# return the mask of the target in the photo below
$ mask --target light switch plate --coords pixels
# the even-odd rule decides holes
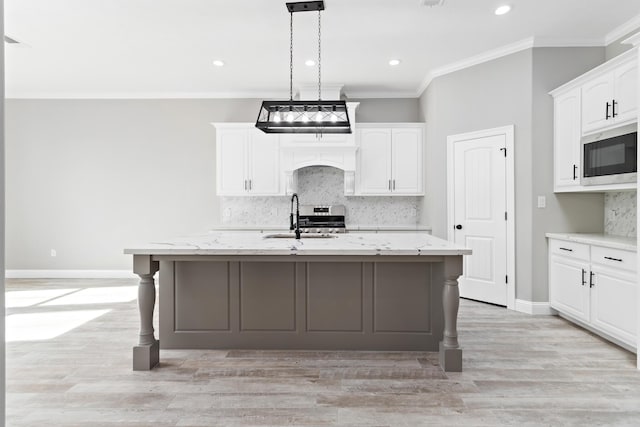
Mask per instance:
[[[544,196],[538,196],[537,201],[537,207],[540,208],[546,208],[546,197]]]

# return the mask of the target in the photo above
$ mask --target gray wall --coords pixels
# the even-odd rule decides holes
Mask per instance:
[[[546,232],[604,232],[604,194],[553,194],[553,99],[548,92],[604,62],[603,48],[534,48],[533,52],[532,95],[533,104],[532,137],[532,163],[536,166],[533,170],[532,204],[540,194],[547,197],[547,206],[544,210],[533,206],[532,228],[532,245],[533,301],[548,301],[548,289],[546,285],[548,280]]]
[[[546,244],[543,236],[545,231],[600,231],[603,226],[603,204],[601,195],[569,195],[556,198],[553,194],[553,164],[552,160],[553,126],[552,101],[547,92],[604,60],[604,48],[585,48],[569,49],[556,48],[548,50],[530,49],[437,78],[431,84],[420,99],[420,113],[427,125],[425,204],[421,221],[432,226],[434,236],[446,237],[446,163],[446,137],[451,135],[513,124],[515,129],[516,275],[517,286],[516,295],[519,300],[547,301]],[[542,213],[535,210],[534,203],[536,195],[548,195],[548,207]],[[579,211],[580,221],[571,224],[570,218]]]
[[[215,130],[211,122],[251,122],[255,120],[261,99],[174,100],[27,100],[9,99],[7,103],[7,170],[7,229],[7,269],[130,269],[131,257],[122,254],[122,249],[129,244],[201,231],[220,224],[219,200],[215,193]],[[366,119],[373,121],[416,121],[416,100],[363,100],[360,107]],[[50,256],[51,248],[57,251],[57,257]]]
[[[636,29],[622,37],[610,44],[606,46],[606,61],[626,51],[631,49],[631,45],[620,43],[624,40],[640,31],[640,29]]]
[[[365,123],[376,122],[420,122],[422,121],[419,115],[419,111],[418,98],[402,98],[398,99],[394,98],[386,99],[349,99],[350,102],[361,102],[357,110],[356,109],[357,122]]]

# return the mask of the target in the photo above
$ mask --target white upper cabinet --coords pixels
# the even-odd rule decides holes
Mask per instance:
[[[251,196],[280,195],[279,142],[278,136],[265,134],[257,129],[251,124],[216,124],[216,158],[217,194],[227,196]]]
[[[423,128],[397,128],[392,130],[392,188],[393,194],[404,194],[409,195],[422,193],[422,170],[423,158],[422,154],[423,142]]]
[[[280,194],[279,145],[278,135],[266,134],[254,127],[249,130],[248,149],[248,172],[247,176],[248,184],[248,190],[251,195],[276,195]]]
[[[637,99],[638,71],[637,58],[631,56],[629,60],[619,61],[612,61],[598,68],[598,72],[582,85],[582,134],[584,135],[617,127],[637,121]]]
[[[581,185],[581,178],[583,173],[582,154],[582,138],[586,136],[593,138],[594,134],[615,129],[636,123],[638,119],[638,54],[635,48],[620,55],[550,92],[554,99],[554,192],[615,191],[637,188],[636,182],[598,185]]]
[[[423,124],[399,124],[379,125],[360,125],[357,131],[358,143],[358,166],[356,176],[356,194],[363,195],[423,195]]]
[[[357,193],[365,195],[370,194],[386,194],[391,192],[392,166],[391,152],[392,148],[392,133],[390,128],[378,128],[366,129],[357,130],[360,141],[358,155],[358,171],[359,183]]]
[[[637,120],[638,74],[638,65],[636,60],[618,67],[614,72],[614,93],[615,107],[612,111],[615,121],[620,124],[633,122]]]
[[[579,88],[575,88],[568,93],[558,96],[554,100],[554,187],[555,191],[572,190],[580,186],[581,167],[580,154],[581,145],[580,112],[580,107],[581,93]]]
[[[247,131],[244,129],[217,129],[216,133],[217,195],[235,195],[245,193],[246,181]]]

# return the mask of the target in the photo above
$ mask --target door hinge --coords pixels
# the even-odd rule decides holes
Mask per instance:
[[[507,213],[505,210],[505,215],[504,216],[506,222],[507,220]]]
[[[505,278],[505,283],[508,284],[508,275],[506,275]]]
[[[504,157],[507,157],[507,148],[499,148],[501,149],[499,150],[504,152]]]

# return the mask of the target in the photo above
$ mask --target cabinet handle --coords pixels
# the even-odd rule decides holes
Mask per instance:
[[[605,119],[607,120],[611,118],[610,114],[609,113],[609,109],[611,106],[611,105],[608,101],[606,104],[606,115]]]
[[[582,269],[582,286],[586,285],[586,281],[585,277],[586,271],[585,269]]]
[[[619,114],[616,111],[616,107],[618,103],[614,98],[612,105],[612,118],[614,118]]]
[[[618,258],[616,258],[605,256],[604,259],[610,260],[612,261],[623,262],[623,260]]]
[[[573,180],[576,180],[577,178],[577,165],[573,165]]]
[[[394,178],[392,188],[394,191],[396,187],[395,181],[396,182]]]
[[[391,180],[388,180],[388,186],[390,192],[392,188],[391,185]]]
[[[573,252],[573,249],[566,248],[562,247],[561,247],[558,249],[570,252]]]
[[[590,278],[589,282],[590,288],[593,288],[595,285],[593,281],[593,279],[595,275],[595,273],[591,272],[590,273]]]
[[[252,180],[250,180],[248,181],[249,185],[249,190],[252,190]]]
[[[246,192],[247,188],[247,180],[244,180],[244,189]]]

